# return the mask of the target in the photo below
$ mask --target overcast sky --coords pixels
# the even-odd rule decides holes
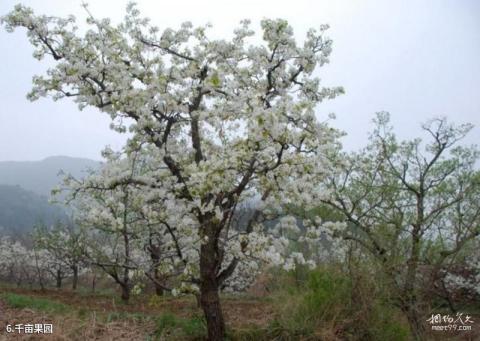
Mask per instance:
[[[328,34],[334,41],[330,64],[318,71],[324,86],[344,86],[347,94],[318,106],[318,117],[323,120],[331,112],[336,112],[337,120],[331,123],[349,134],[343,141],[346,148],[351,150],[364,145],[375,112],[385,110],[390,112],[396,129],[401,137],[409,138],[420,134],[419,124],[434,116],[446,116],[452,121],[473,123],[476,127],[470,134],[467,143],[478,143],[480,135],[480,1],[453,0],[409,1],[346,1],[320,0],[271,1],[249,0],[235,1],[139,0],[139,9],[161,28],[174,27],[187,20],[197,24],[212,23],[211,33],[216,37],[228,37],[241,19],[250,18],[254,24],[264,17],[288,19],[300,40],[308,28],[327,23],[331,26]],[[63,155],[100,159],[100,151],[107,144],[118,150],[127,137],[109,130],[109,117],[92,109],[79,112],[76,106],[68,100],[57,102],[45,98],[31,104],[24,96],[30,89],[32,75],[44,72],[46,65],[32,58],[32,49],[23,30],[10,35],[0,28],[0,160],[39,160],[51,155]],[[36,13],[63,16],[73,13],[83,26],[85,15],[79,0],[32,0],[21,2],[35,9]],[[122,19],[127,1],[107,1],[98,0],[90,2],[90,11],[97,17],[111,17],[116,23]],[[0,15],[8,13],[18,1],[0,0]]]

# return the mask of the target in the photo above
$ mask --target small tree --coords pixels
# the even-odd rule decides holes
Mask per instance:
[[[35,247],[39,249],[44,250],[49,253],[51,259],[55,260],[55,269],[50,269],[56,272],[57,283],[57,287],[61,287],[62,278],[72,275],[72,289],[76,290],[78,283],[78,278],[81,267],[85,265],[85,257],[86,247],[85,234],[81,229],[66,225],[58,224],[50,229],[44,226],[37,227],[34,233],[34,237]]]
[[[28,98],[33,100],[50,94],[55,99],[71,97],[80,107],[93,106],[110,115],[113,128],[121,132],[126,130],[125,122],[134,121],[128,128],[133,134],[130,146],[151,145],[156,149],[153,155],[160,165],[145,182],[145,186],[162,184],[158,194],[168,216],[173,217],[172,234],[189,238],[198,257],[187,256],[189,273],[197,276],[193,284],[200,290],[200,302],[206,317],[209,340],[222,340],[225,334],[225,326],[219,298],[219,291],[225,281],[234,274],[239,262],[252,253],[257,239],[269,243],[273,240],[252,220],[243,232],[232,237],[229,223],[237,207],[254,196],[262,199],[258,211],[292,202],[309,206],[322,195],[313,186],[323,179],[327,162],[325,153],[335,142],[336,132],[315,118],[315,106],[324,99],[335,97],[342,89],[320,87],[319,79],[312,76],[314,70],[328,62],[332,41],[324,37],[325,26],[309,31],[303,45],[296,44],[292,29],[285,20],[265,20],[261,22],[263,44],[249,45],[246,40],[254,34],[246,20],[235,30],[232,40],[209,40],[204,27],[194,28],[191,23],[184,23],[178,30],[166,29],[162,32],[139,15],[135,5],[129,4],[124,22],[116,26],[107,19],[98,20],[90,16],[87,21],[91,28],[82,37],[77,33],[72,16],[66,19],[34,15],[31,9],[19,5],[2,19],[7,31],[23,26],[35,49],[34,56],[39,59],[49,55],[56,63],[45,76],[34,78],[34,87]],[[255,250],[280,263],[281,259],[273,247]]]
[[[141,236],[144,231],[145,221],[141,215],[143,201],[138,189],[131,182],[138,169],[137,158],[126,160],[120,160],[118,155],[107,150],[104,154],[108,159],[108,163],[97,172],[92,171],[89,177],[79,180],[67,175],[65,182],[70,192],[66,202],[74,202],[75,221],[85,229],[84,237],[87,242],[83,253],[91,265],[99,267],[115,281],[122,289],[121,298],[125,301],[129,300],[133,284],[132,277],[135,272],[141,271],[141,265],[144,261],[141,243]]]
[[[338,153],[334,157],[338,172],[330,177],[328,184],[334,196],[324,202],[341,212],[350,227],[335,232],[342,237],[356,242],[373,257],[390,283],[396,303],[407,316],[414,336],[418,339],[424,338],[421,313],[426,302],[421,298],[425,291],[422,285],[432,285],[432,280],[440,269],[480,233],[479,217],[480,179],[475,167],[479,154],[476,149],[456,145],[471,130],[471,125],[452,126],[444,119],[435,119],[422,126],[431,139],[425,146],[419,138],[412,141],[398,142],[389,124],[389,114],[379,113],[375,121],[376,126],[368,146],[357,153],[348,154]]]
[[[17,240],[15,241],[8,237],[2,237],[0,240],[0,277],[8,282],[14,283],[19,287],[27,282],[31,287],[36,283],[38,283],[42,290],[46,284],[47,278],[45,275],[47,273],[52,260],[47,253],[40,250],[29,249],[23,244]]]

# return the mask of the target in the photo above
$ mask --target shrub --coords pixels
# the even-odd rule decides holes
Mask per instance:
[[[373,279],[367,276],[351,276],[332,266],[326,266],[308,272],[303,282],[298,282],[298,273],[290,272],[279,276],[275,276],[276,280],[274,295],[278,313],[275,319],[264,333],[264,337],[256,336],[259,340],[272,338],[280,340],[315,339],[381,340],[407,340],[409,335],[408,325],[401,314],[382,293],[382,285],[378,286]]]

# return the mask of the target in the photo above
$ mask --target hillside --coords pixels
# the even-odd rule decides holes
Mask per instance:
[[[35,192],[37,194],[49,197],[51,189],[60,183],[63,178],[58,174],[62,170],[66,173],[70,173],[76,177],[81,177],[85,174],[85,170],[89,168],[99,168],[100,162],[88,159],[67,157],[65,156],[49,157],[40,161],[8,161],[0,162],[0,184],[5,185],[19,186],[27,190]]]
[[[51,225],[60,220],[65,221],[67,218],[64,208],[50,204],[45,196],[41,196],[31,191],[28,191],[18,186],[0,185],[0,225],[6,234],[20,234],[30,232],[33,226],[40,223]]]
[[[62,170],[66,173],[70,173],[76,177],[81,177],[85,175],[88,168],[99,168],[100,162],[87,159],[57,156],[38,161],[12,161],[0,162],[0,232],[11,234],[24,234],[30,232],[34,225],[40,223],[51,225],[58,221],[68,219],[64,207],[57,205],[51,205],[48,200],[51,190],[62,181],[62,175],[58,174]]]

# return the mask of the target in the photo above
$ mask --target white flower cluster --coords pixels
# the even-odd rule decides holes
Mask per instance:
[[[58,270],[66,277],[71,275],[70,270],[63,262],[45,250],[30,249],[25,246],[19,241],[14,241],[8,237],[2,237],[0,240],[0,278],[8,282],[14,283],[19,286],[22,285],[45,284],[52,281],[58,274]]]
[[[450,272],[446,273],[443,279],[446,288],[450,291],[455,291],[461,289],[466,290],[480,297],[480,255],[476,254],[467,259],[462,274]]]

